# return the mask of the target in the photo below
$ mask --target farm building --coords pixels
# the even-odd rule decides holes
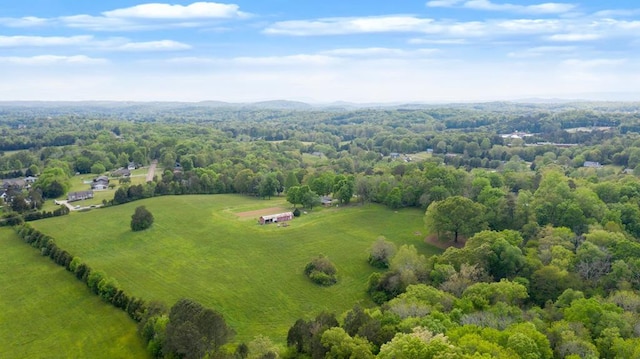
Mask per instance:
[[[292,212],[284,212],[286,213],[281,213],[277,214],[261,216],[259,219],[260,224],[276,223],[281,222],[292,220],[294,216]]]

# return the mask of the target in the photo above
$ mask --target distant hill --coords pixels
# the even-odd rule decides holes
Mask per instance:
[[[309,110],[313,108],[313,106],[307,103],[295,101],[281,100],[274,100],[272,101],[266,101],[250,103],[244,105],[243,108],[260,108],[276,110]]]

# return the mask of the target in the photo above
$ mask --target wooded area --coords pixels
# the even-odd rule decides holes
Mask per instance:
[[[414,206],[425,211],[425,234],[419,238],[449,249],[427,259],[410,246],[395,248],[382,238],[371,238],[370,264],[381,269],[369,278],[368,291],[376,307],[357,306],[347,313],[312,313],[292,324],[286,346],[268,342],[269,332],[257,343],[226,343],[232,333],[221,318],[225,315],[186,300],[171,308],[142,313],[152,307],[135,298],[113,299],[120,289],[115,278],[92,278],[78,272],[80,263],[43,234],[33,237],[30,227],[21,227],[21,237],[83,280],[96,293],[129,312],[128,302],[136,302],[129,315],[139,321],[153,356],[201,357],[215,351],[220,357],[405,358],[515,358],[630,358],[640,355],[640,145],[640,103],[592,103],[547,104],[494,103],[442,106],[407,106],[353,109],[340,108],[278,109],[215,106],[210,104],[116,103],[3,104],[0,111],[0,175],[4,179],[2,225],[19,225],[24,221],[46,218],[46,201],[65,198],[76,175],[109,175],[114,196],[102,204],[106,207],[156,196],[233,193],[266,199],[283,195],[292,207],[349,206],[377,203],[393,210]],[[188,340],[169,335],[184,325],[194,332],[210,330],[200,324],[203,314],[216,319],[219,331],[205,334],[212,339],[193,347]],[[134,185],[111,173],[121,168],[147,166],[156,159],[159,169],[152,181]],[[304,273],[319,276],[318,263]],[[15,181],[37,176],[32,185]]]

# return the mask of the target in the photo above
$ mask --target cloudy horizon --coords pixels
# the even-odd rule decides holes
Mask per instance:
[[[320,103],[343,101],[366,103],[419,102],[461,102],[511,100],[533,98],[607,100],[640,100],[640,10],[629,0],[606,5],[596,1],[564,2],[461,0],[410,1],[378,4],[357,0],[346,3],[332,0],[321,3],[237,1],[227,3],[176,1],[161,4],[137,1],[88,2],[28,0],[0,9],[0,100],[40,100],[213,101],[244,102],[284,99]]]

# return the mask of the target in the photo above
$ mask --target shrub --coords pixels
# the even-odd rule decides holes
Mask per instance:
[[[309,277],[314,283],[325,286],[329,286],[334,284],[338,281],[337,280],[335,276],[332,276],[320,271],[314,270],[309,275]]]
[[[293,212],[294,217],[299,217],[301,214],[300,210],[297,208],[295,208]]]
[[[135,212],[132,216],[131,225],[131,229],[134,231],[140,231],[149,228],[153,224],[154,218],[152,214],[143,206],[141,206],[136,208]]]
[[[391,242],[386,241],[385,237],[379,237],[373,244],[370,249],[370,254],[368,260],[369,264],[377,268],[385,269],[389,267],[390,261],[393,257],[397,251],[395,245]]]
[[[336,275],[337,271],[334,265],[330,262],[328,258],[323,255],[319,255],[306,265],[304,270],[304,274],[315,283],[321,285],[326,286],[334,285],[337,281]]]

